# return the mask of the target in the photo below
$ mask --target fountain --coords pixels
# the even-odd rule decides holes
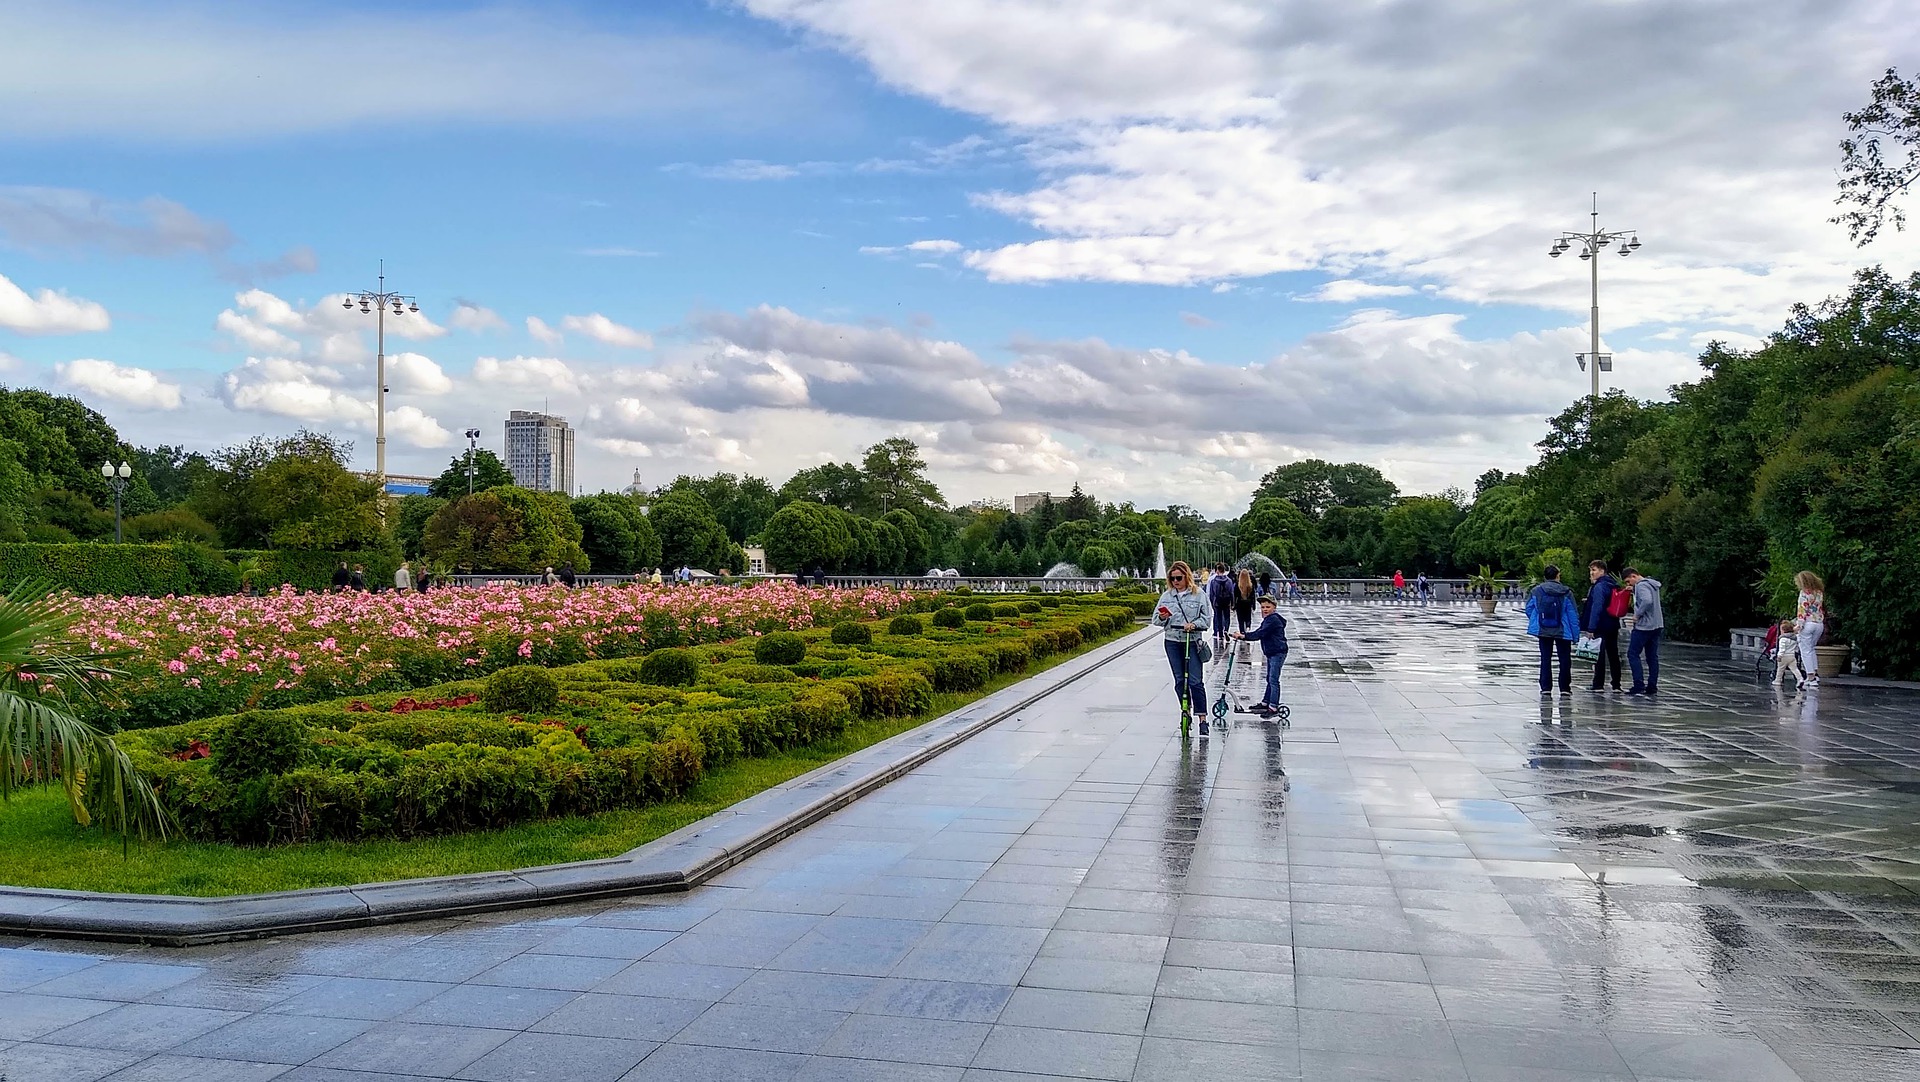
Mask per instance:
[[[1042,577],[1047,579],[1088,578],[1081,568],[1072,563],[1063,561],[1054,565],[1046,571]]]
[[[1153,577],[1157,581],[1164,581],[1167,573],[1167,565],[1164,541],[1156,542],[1156,548]]]

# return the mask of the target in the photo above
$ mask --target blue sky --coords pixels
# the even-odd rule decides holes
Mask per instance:
[[[135,440],[209,447],[304,425],[340,431],[371,461],[371,337],[329,297],[371,285],[379,258],[430,319],[388,346],[408,355],[389,401],[390,471],[437,470],[471,424],[497,445],[505,410],[549,404],[579,426],[586,489],[721,469],[783,476],[898,432],[921,440],[948,494],[960,500],[1080,483],[1106,497],[1235,514],[1264,470],[1306,454],[1374,461],[1413,492],[1466,483],[1488,465],[1522,465],[1542,422],[1585,388],[1569,354],[1584,347],[1585,266],[1544,256],[1557,231],[1582,225],[1589,190],[1602,189],[1604,223],[1644,228],[1647,246],[1631,261],[1603,257],[1603,308],[1623,387],[1650,396],[1690,374],[1691,356],[1708,337],[1748,343],[1870,259],[1911,267],[1911,235],[1856,254],[1827,223],[1840,114],[1916,33],[1867,3],[1818,14],[1786,2],[1752,6],[1572,3],[1516,16],[1473,4],[1363,6],[1330,21],[1304,3],[951,2],[934,10],[868,0],[669,1],[647,5],[498,6],[68,5],[53,13],[1,12],[0,262],[0,380],[80,394]],[[1573,35],[1615,58],[1618,78],[1596,88],[1537,45]]]

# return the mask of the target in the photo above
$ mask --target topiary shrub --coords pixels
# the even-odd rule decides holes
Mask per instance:
[[[775,665],[793,665],[802,661],[806,653],[806,641],[799,635],[792,632],[776,632],[762,637],[754,644],[754,659],[762,664]]]
[[[249,711],[233,718],[210,735],[210,772],[217,778],[230,784],[236,784],[265,775],[280,775],[297,767],[311,755],[312,747],[307,725],[279,711]]]
[[[1059,598],[1054,596],[1048,596],[1040,599],[1038,603],[1043,609],[1055,609],[1061,606],[1061,602]]]
[[[956,629],[963,628],[968,620],[963,610],[955,608],[944,608],[934,614],[932,618],[933,627],[948,629]]]
[[[986,621],[993,618],[993,607],[985,603],[974,603],[967,606],[964,611],[965,619],[972,621]]]
[[[1017,608],[1020,613],[1027,614],[1036,614],[1043,611],[1042,605],[1037,601],[1024,601],[1018,604]]]
[[[888,631],[889,635],[907,637],[920,635],[924,627],[921,621],[917,616],[905,615],[895,617],[889,624]]]
[[[697,658],[687,650],[678,648],[666,648],[649,653],[641,662],[640,671],[642,682],[663,686],[686,686],[697,682],[700,670],[700,664]]]
[[[831,630],[831,641],[838,645],[864,646],[872,644],[872,630],[864,624],[856,621],[842,621],[834,625]]]
[[[487,678],[483,698],[487,710],[492,713],[517,714],[530,714],[551,712],[558,706],[560,687],[550,671],[542,667],[522,665],[499,670]]]
[[[952,593],[962,597],[971,596],[973,592],[969,585],[961,585],[954,588]]]
[[[1017,605],[1010,604],[999,604],[991,606],[992,615],[996,618],[1016,618],[1020,611]]]

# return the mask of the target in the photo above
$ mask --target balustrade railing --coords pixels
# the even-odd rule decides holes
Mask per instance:
[[[1428,579],[1428,590],[1422,594],[1415,579],[1396,589],[1389,578],[1305,578],[1272,584],[1283,602],[1303,604],[1463,604],[1482,600],[1482,595],[1471,590],[1466,579]],[[827,575],[816,583],[827,587],[950,591],[963,586],[975,594],[1098,593],[1127,580],[1107,578],[1079,577],[860,575]],[[509,574],[455,574],[441,580],[455,586],[537,585],[542,576]],[[1524,601],[1528,584],[1520,580],[1500,580],[1493,589],[1492,601],[1515,604]],[[704,586],[790,580],[791,576],[696,577],[688,586]],[[576,586],[626,584],[641,580],[632,575],[577,575]],[[803,584],[816,585],[814,578],[806,577]]]

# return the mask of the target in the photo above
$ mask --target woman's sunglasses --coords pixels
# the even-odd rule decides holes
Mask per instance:
[[[1175,582],[1186,581],[1187,577],[1186,575],[1176,573],[1169,576],[1169,580]]]

